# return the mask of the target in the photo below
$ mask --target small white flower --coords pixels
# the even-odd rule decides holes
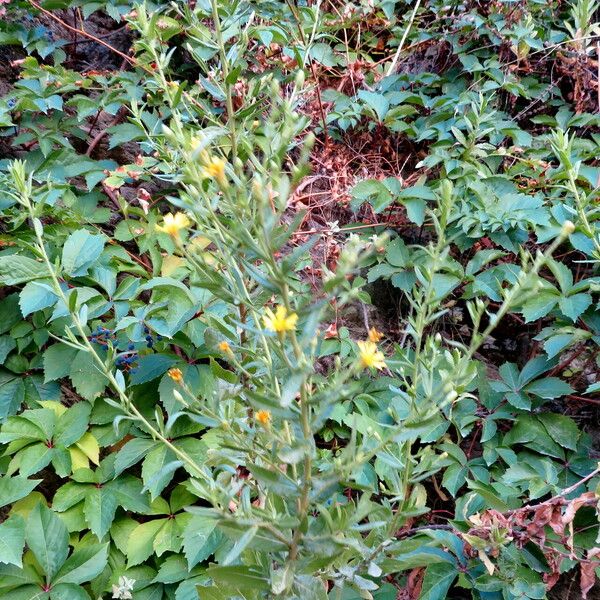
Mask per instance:
[[[134,579],[130,579],[124,576],[121,576],[118,581],[118,584],[112,586],[112,599],[128,600],[132,599],[132,592],[135,581]]]

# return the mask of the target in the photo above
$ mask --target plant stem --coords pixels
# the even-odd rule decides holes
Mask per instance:
[[[232,84],[228,81],[230,73],[228,60],[222,32],[221,23],[218,11],[218,0],[211,0],[211,6],[213,23],[215,30],[216,39],[221,59],[221,65],[223,73],[226,97],[226,105],[228,116],[228,126],[230,130],[231,150],[232,159],[237,158],[237,138],[235,120],[235,111],[233,106],[232,91]]]

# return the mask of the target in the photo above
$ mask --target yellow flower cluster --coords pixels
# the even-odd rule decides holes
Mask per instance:
[[[270,411],[266,410],[260,410],[255,413],[255,417],[258,422],[265,427],[267,427],[270,425],[272,418]]]
[[[215,179],[220,185],[224,187],[227,185],[227,181],[225,172],[226,162],[224,159],[213,156],[207,158],[206,162],[203,167],[201,173],[204,178]]]
[[[358,341],[357,343],[359,350],[359,361],[362,368],[374,368],[380,370],[384,369],[386,367],[385,358],[382,352],[378,348],[376,344],[372,341],[366,340],[368,341]]]
[[[162,225],[156,225],[155,227],[158,232],[165,233],[178,240],[180,230],[188,228],[191,223],[188,217],[183,212],[178,212],[174,215],[169,212],[164,217]]]
[[[278,305],[274,313],[269,307],[265,309],[266,314],[263,318],[264,324],[268,330],[278,333],[284,333],[287,331],[291,331],[295,330],[298,318],[296,313],[289,313],[284,305]]]
[[[183,375],[182,371],[178,368],[170,368],[167,373],[170,378],[175,382],[179,384],[181,384],[183,380]]]
[[[222,340],[218,345],[219,350],[224,354],[229,356],[233,356],[233,352],[231,348],[229,343],[225,340]]]

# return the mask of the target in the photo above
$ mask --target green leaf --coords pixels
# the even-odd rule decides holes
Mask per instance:
[[[351,191],[352,199],[350,206],[355,212],[364,202],[368,201],[376,208],[376,212],[384,210],[393,200],[391,193],[383,183],[378,180],[371,179],[361,181],[356,184]]]
[[[34,474],[50,464],[56,452],[55,448],[49,447],[44,443],[36,443],[28,446],[19,452],[19,468],[20,474],[26,477]]]
[[[527,385],[523,390],[527,392],[544,399],[552,399],[573,393],[574,391],[571,386],[559,378],[555,377],[549,377],[547,378],[539,379]]]
[[[58,297],[53,291],[51,287],[46,282],[36,281],[29,281],[20,293],[19,298],[19,304],[23,317],[40,310],[53,306],[57,302]]]
[[[22,378],[16,375],[11,372],[0,369],[0,421],[4,421],[9,416],[13,415],[18,411],[25,399],[25,386]],[[0,501],[2,497],[0,494]]]
[[[312,45],[309,50],[309,55],[311,59],[327,67],[334,67],[338,62],[331,46],[325,43],[320,42]]]
[[[161,354],[152,354],[141,357],[136,368],[136,373],[131,376],[131,381],[132,385],[137,385],[151,381],[162,375],[177,362],[175,358]]]
[[[58,343],[49,347],[43,354],[44,378],[45,382],[53,381],[65,377],[69,374],[72,365],[78,352],[77,349],[65,344]]]
[[[51,600],[49,594],[45,592],[41,589],[39,585],[26,585],[10,591],[10,600]]]
[[[115,495],[110,488],[104,487],[88,486],[88,490],[84,502],[84,513],[86,521],[92,532],[101,540],[109,530],[115,516],[117,505],[117,500]]]
[[[82,350],[77,352],[71,366],[69,375],[77,392],[86,399],[92,400],[99,396],[104,390],[108,382],[97,366],[91,354]]]
[[[583,293],[578,293],[571,296],[561,296],[559,303],[559,307],[562,313],[573,321],[576,321],[579,317],[592,303],[592,298],[589,294]]]
[[[175,454],[168,448],[161,444],[150,451],[144,461],[142,469],[142,477],[145,489],[149,490],[153,500],[157,497],[173,478],[175,470],[181,466],[181,462],[177,460]]]
[[[37,279],[48,277],[48,271],[44,263],[35,260],[27,257],[16,255],[10,255],[8,256],[0,256],[0,284],[8,286],[13,286],[28,282]]]
[[[526,394],[519,392],[508,392],[505,396],[506,400],[513,406],[522,410],[531,410],[531,401]]]
[[[8,564],[12,564],[18,567],[22,567],[22,556],[25,543],[25,522],[20,516],[16,515],[9,518],[0,525],[0,563]]]
[[[155,519],[139,525],[133,530],[128,541],[127,548],[128,567],[137,565],[145,561],[154,551],[153,544],[156,535],[164,523],[166,519]]]
[[[360,90],[358,93],[358,97],[366,103],[374,112],[377,116],[378,121],[382,123],[389,109],[389,102],[383,94],[372,92],[365,90]]]
[[[79,402],[69,408],[58,420],[56,425],[54,437],[53,437],[55,445],[60,445],[66,447],[70,446],[79,440],[87,430],[91,411],[91,406],[86,402]]]
[[[194,516],[192,520],[187,525],[183,535],[183,543],[184,553],[188,563],[188,569],[190,570],[199,563],[205,561],[208,557],[214,553],[221,543],[224,538],[217,528],[217,521],[201,516]]]
[[[414,198],[407,198],[402,201],[406,209],[409,220],[419,226],[423,224],[425,219],[425,215],[426,203],[422,199]]]
[[[92,580],[102,572],[107,563],[108,555],[108,543],[102,545],[98,544],[84,546],[73,553],[62,566],[55,579],[54,584],[62,583],[82,584]]]
[[[52,587],[50,594],[50,600],[89,600],[89,596],[85,589],[75,584],[62,583]]]
[[[250,543],[253,539],[258,531],[258,525],[253,525],[248,528],[242,536],[238,539],[225,557],[220,561],[222,565],[229,565],[237,560],[239,556]]]
[[[5,506],[23,498],[29,494],[42,480],[38,479],[34,480],[27,479],[23,477],[11,477],[5,476],[0,478],[0,507]]]
[[[449,466],[445,471],[442,479],[442,483],[447,490],[454,496],[455,496],[459,488],[465,483],[467,471],[467,468],[457,463]]]
[[[458,574],[455,565],[444,563],[429,565],[426,570],[422,585],[421,592],[418,600],[444,600],[447,596],[449,589]]]
[[[45,573],[47,583],[50,583],[65,561],[68,554],[68,531],[62,520],[49,508],[40,503],[30,512],[26,525],[25,537],[27,544]]]
[[[522,313],[527,323],[541,318],[545,316],[555,307],[558,302],[560,297],[556,292],[548,291],[541,291],[527,301],[522,308]]]
[[[260,571],[256,568],[245,566],[224,566],[217,565],[208,567],[206,574],[214,580],[217,585],[222,586],[226,589],[267,591],[270,587],[268,578]]]
[[[163,583],[175,583],[185,579],[188,571],[185,559],[182,555],[173,555],[166,558],[161,564],[157,575],[153,581]],[[193,600],[197,600],[197,593],[196,595]]]
[[[91,266],[96,262],[103,250],[106,239],[104,235],[94,235],[85,229],[81,229],[72,233],[67,239],[63,247],[62,260],[62,266],[64,271],[70,276],[77,277],[85,275]]]
[[[126,510],[130,511],[143,513],[149,510],[149,505],[148,494],[144,492],[142,482],[136,477],[130,475],[126,475],[118,478],[106,486],[112,489],[117,499],[118,505]]]
[[[166,552],[179,552],[182,542],[181,531],[175,519],[171,518],[165,520],[163,525],[158,531],[154,540],[153,545],[156,555],[160,557]]]
[[[120,146],[125,143],[141,139],[146,137],[144,131],[137,125],[133,123],[123,123],[111,127],[107,130],[110,135],[110,142],[109,149],[110,149]]]
[[[135,438],[128,441],[119,451],[115,460],[115,475],[118,475],[144,458],[150,449],[156,445],[155,441],[148,438]]]
[[[570,418],[563,415],[552,413],[542,413],[538,415],[538,419],[544,426],[546,430],[552,439],[563,447],[572,450],[576,450],[578,440],[581,434],[580,430],[574,421]]]

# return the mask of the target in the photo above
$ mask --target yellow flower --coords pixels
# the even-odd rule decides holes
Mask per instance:
[[[368,340],[371,342],[375,343],[380,341],[384,336],[384,334],[376,329],[377,328],[373,327],[369,329],[368,334]]]
[[[202,170],[202,175],[206,178],[210,178],[215,179],[222,185],[226,184],[225,171],[226,161],[221,158],[217,157],[210,157]]]
[[[270,411],[266,410],[260,410],[256,412],[255,417],[258,422],[262,425],[266,427],[270,425],[272,417]]]
[[[233,355],[233,353],[230,346],[228,342],[224,340],[225,341],[221,341],[218,345],[219,350],[224,354],[229,355]]]
[[[163,225],[156,225],[155,227],[157,231],[168,234],[174,238],[179,238],[179,231],[188,227],[191,223],[187,216],[183,212],[178,212],[174,215],[171,213],[167,213],[164,217]]]
[[[287,331],[291,331],[295,329],[298,318],[297,314],[295,313],[288,314],[287,309],[282,305],[278,305],[274,314],[270,308],[266,308],[266,316],[263,317],[265,327],[270,330],[278,333],[282,333]]]
[[[182,371],[178,368],[170,368],[167,373],[170,378],[175,382],[179,384],[183,381],[183,375]]]
[[[374,368],[380,370],[384,369],[386,366],[384,355],[377,347],[375,343],[371,341],[358,341],[360,364],[363,368]]]

